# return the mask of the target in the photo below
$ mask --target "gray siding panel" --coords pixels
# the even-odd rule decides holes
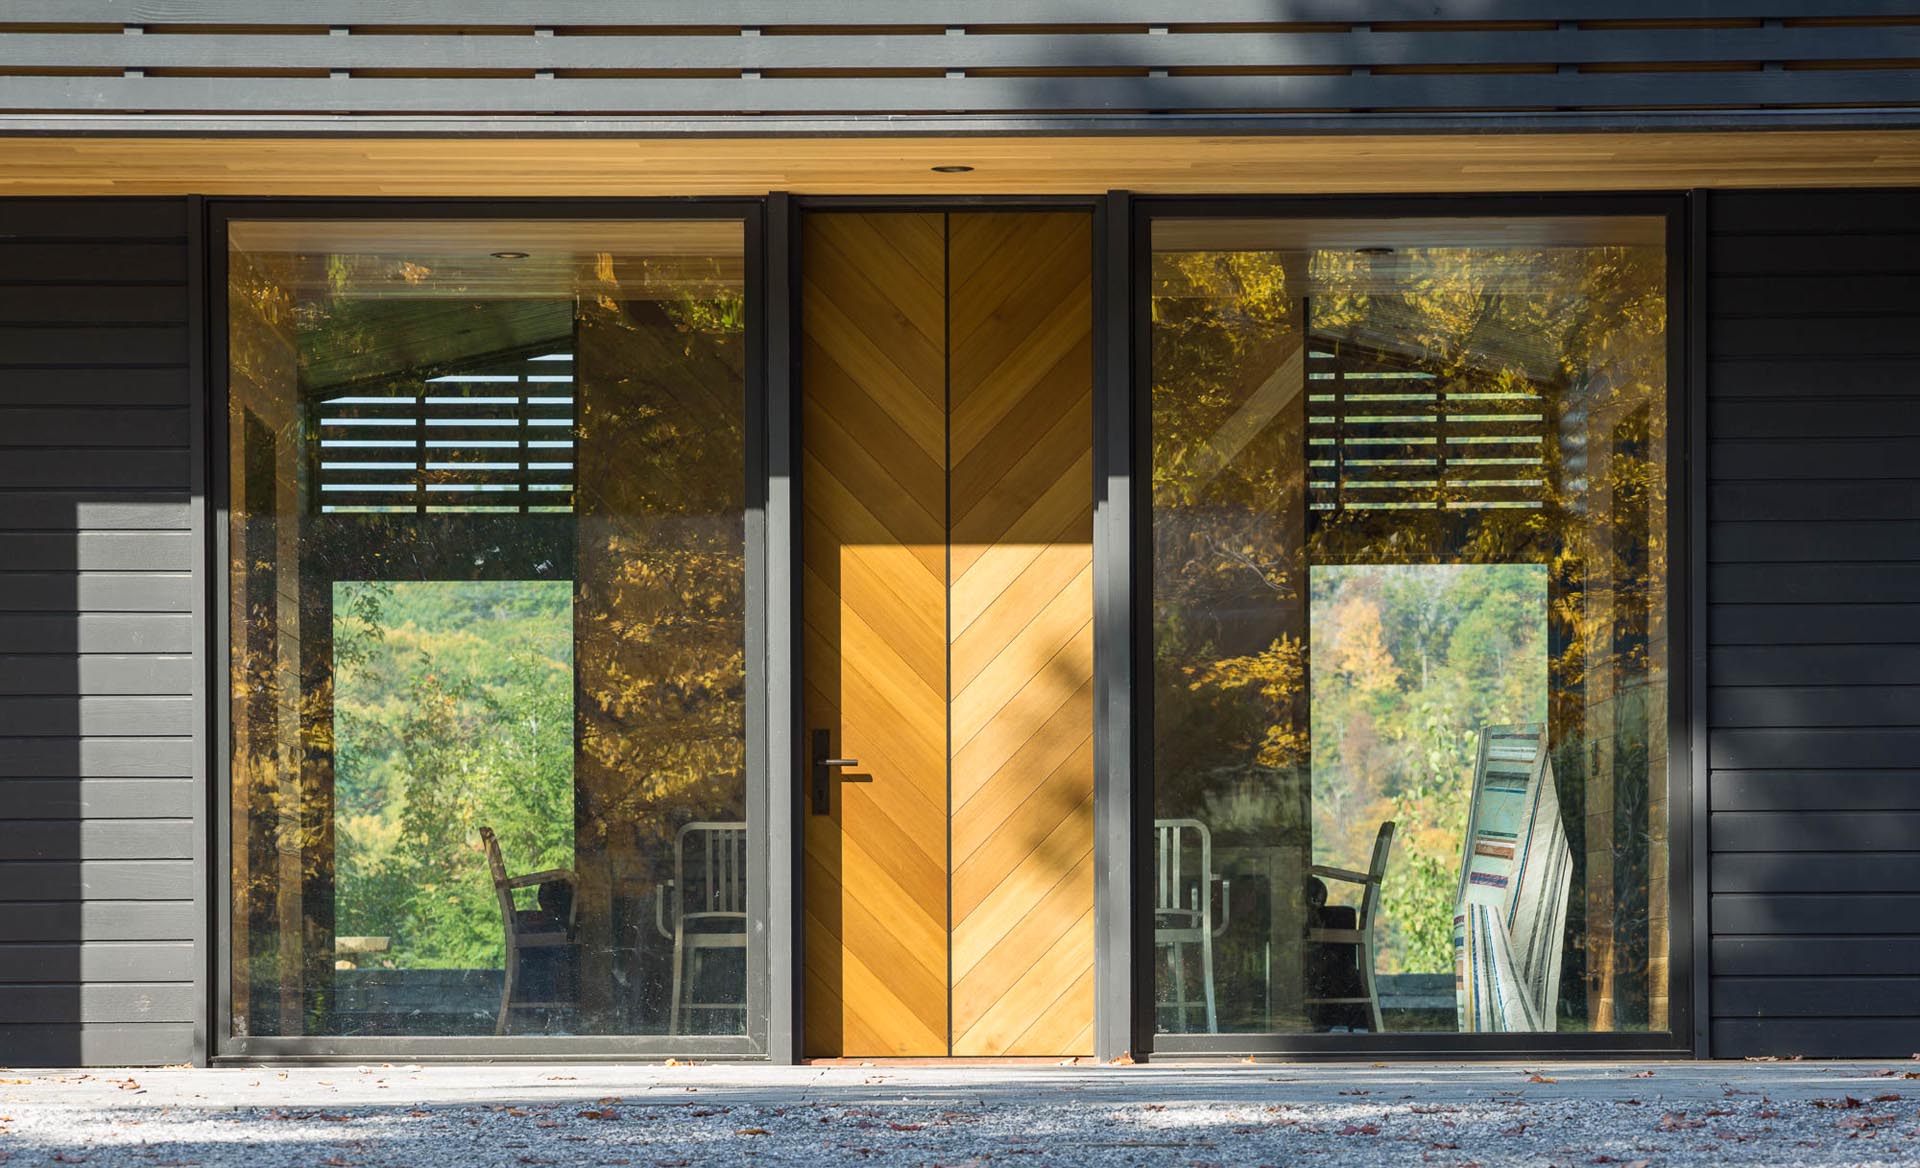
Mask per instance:
[[[1711,196],[1708,286],[1708,720],[1712,1050],[1715,1055],[1906,1056],[1920,1042],[1920,692],[1920,278],[1920,191],[1717,193]]]
[[[10,33],[0,41],[0,108],[51,114],[302,115],[499,113],[678,118],[723,115],[744,119],[872,114],[1152,120],[1217,111],[1246,117],[1316,115],[1357,122],[1374,115],[1587,112],[1603,122],[1642,126],[1651,114],[1753,105],[1739,115],[1748,124],[1796,111],[1913,105],[1920,46],[1910,4],[1865,0],[1744,5],[1731,3],[1352,0],[1140,0],[1089,5],[1082,0],[961,0],[945,5],[744,0],[611,5],[595,0],[529,6],[481,0],[459,4],[268,0],[248,6],[244,27],[193,0],[22,0],[9,8]],[[1783,24],[1803,14],[1852,18],[1816,24]]]
[[[197,919],[194,845],[196,728],[194,634],[196,546],[191,514],[187,208],[185,200],[0,200],[0,983],[0,1064],[182,1062],[193,1056]]]

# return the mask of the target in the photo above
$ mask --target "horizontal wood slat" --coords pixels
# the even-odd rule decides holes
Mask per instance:
[[[1645,74],[1608,72],[1437,72],[1250,76],[1102,76],[1098,75],[894,77],[617,78],[477,78],[457,92],[439,77],[279,77],[263,86],[258,79],[198,76],[86,77],[0,75],[0,110],[104,109],[221,113],[228,116],[282,112],[441,113],[451,106],[471,114],[566,113],[609,115],[742,111],[766,113],[1016,113],[1032,110],[1235,112],[1260,109],[1337,112],[1382,106],[1460,110],[1536,110],[1544,106],[1613,107],[1649,101],[1684,108],[1743,103],[1820,107],[1882,101],[1920,85],[1920,70],[1685,71],[1661,74],[1656,92]],[[1802,271],[1849,270],[1846,258],[1798,252]],[[1858,270],[1890,271],[1887,259]]]
[[[1723,20],[1735,13],[1714,0],[1370,0],[1364,14],[1373,21],[1444,21]],[[830,0],[650,0],[642,23],[595,0],[552,0],[538,8],[538,24],[580,27],[628,23],[673,27],[845,26],[850,19],[847,4]],[[1202,7],[1170,0],[1108,0],[1097,8],[1102,23],[1165,25],[1284,22],[1341,22],[1356,17],[1352,0],[1214,0]],[[232,17],[232,10],[206,0],[16,0],[8,9],[11,21],[115,25],[205,24]],[[262,26],[415,26],[447,23],[448,9],[436,0],[276,0],[249,7],[245,23]],[[1089,9],[1066,0],[961,0],[938,21],[913,6],[870,5],[859,8],[859,24],[871,26],[1012,25],[1087,25]],[[1902,0],[1780,0],[1738,15],[1771,17],[1904,16],[1912,11]],[[534,22],[532,9],[512,0],[464,0],[457,11],[458,26],[528,28]]]

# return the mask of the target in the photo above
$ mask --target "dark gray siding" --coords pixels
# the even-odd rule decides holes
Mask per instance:
[[[955,0],[939,5],[863,0],[655,0],[628,6],[599,0],[257,0],[233,16],[202,0],[13,0],[0,46],[0,108],[53,114],[213,115],[239,122],[268,115],[553,115],[698,119],[718,114],[755,121],[867,114],[1159,120],[1195,115],[1373,120],[1425,114],[1589,115],[1633,126],[1682,110],[1751,125],[1791,111],[1840,111],[1920,105],[1920,9],[1910,0],[1214,0]]]
[[[193,1054],[196,963],[194,594],[197,545],[191,517],[187,208],[185,200],[0,200],[0,1065],[184,1061]]]
[[[1715,194],[1709,208],[1708,356],[1709,723],[1713,1054],[1906,1055],[1920,1049],[1920,191]]]

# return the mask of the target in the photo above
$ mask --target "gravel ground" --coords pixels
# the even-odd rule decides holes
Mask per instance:
[[[1781,1063],[1258,1065],[945,1067],[539,1066],[350,1066],[63,1072],[0,1071],[0,1163],[9,1168],[80,1164],[150,1168],[347,1168],[524,1165],[964,1165],[1490,1165],[1920,1165],[1920,1064]]]

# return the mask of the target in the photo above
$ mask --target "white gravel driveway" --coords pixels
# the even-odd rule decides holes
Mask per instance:
[[[851,1066],[782,1068],[713,1065],[324,1066],[69,1072],[0,1071],[0,1166],[18,1168],[79,1164],[152,1168],[483,1168],[530,1165],[958,1165],[1036,1168],[1052,1165],[1614,1165],[1920,1165],[1920,1064],[1777,1063],[1257,1065],[942,1067]]]

